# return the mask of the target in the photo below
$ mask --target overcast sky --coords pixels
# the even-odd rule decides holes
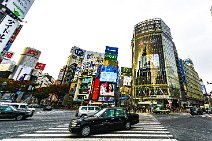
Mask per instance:
[[[105,46],[119,47],[119,54],[118,58],[120,67],[131,67],[131,50],[130,46],[133,33],[134,25],[145,20],[155,18],[161,18],[170,27],[172,36],[177,48],[178,53],[180,58],[184,59],[189,58],[193,59],[194,66],[199,75],[203,80],[207,87],[208,92],[212,90],[212,85],[207,85],[207,81],[212,82],[212,19],[211,10],[212,0],[58,0],[35,0],[35,1],[25,18],[26,23],[24,25],[21,31],[12,46],[10,50],[15,52],[14,61],[18,61],[21,53],[24,47],[32,47],[42,51],[39,62],[47,64],[44,72],[47,72],[56,79],[60,70],[66,62],[72,46],[76,46],[91,51],[104,52]]]

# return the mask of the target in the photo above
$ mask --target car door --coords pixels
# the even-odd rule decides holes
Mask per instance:
[[[115,108],[115,117],[112,119],[113,127],[115,127],[115,130],[118,129],[122,128],[122,126],[123,128],[126,122],[126,111],[125,110],[121,108],[117,108],[116,110]]]
[[[88,107],[88,111],[87,115],[89,116],[94,115],[95,111],[94,107]]]
[[[14,113],[11,107],[7,106],[3,106],[1,110],[1,118],[5,118],[3,119],[8,118],[14,118]]]
[[[111,115],[110,114],[111,110],[107,109],[106,109],[104,113],[99,117],[99,129],[97,129],[103,131],[107,132],[111,129],[112,125],[111,127]]]

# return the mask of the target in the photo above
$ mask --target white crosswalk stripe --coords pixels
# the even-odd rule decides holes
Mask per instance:
[[[152,116],[148,115],[144,119],[140,119],[140,123],[133,125],[131,130],[128,130],[116,131],[103,134],[95,134],[85,138],[82,138],[74,134],[71,134],[68,130],[68,124],[61,125],[54,128],[50,128],[46,130],[39,130],[32,133],[26,134],[22,134],[15,138],[3,139],[3,141],[86,141],[114,141],[118,141],[122,140],[127,141],[177,141],[163,126]]]

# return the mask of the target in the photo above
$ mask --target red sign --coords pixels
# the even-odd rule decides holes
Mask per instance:
[[[44,69],[46,65],[46,64],[41,63],[37,62],[35,68],[35,69],[44,70]]]
[[[15,52],[7,52],[5,55],[6,60],[7,59],[11,59],[13,57],[14,53]]]
[[[137,44],[140,46],[144,45],[143,44],[143,42],[141,41]]]
[[[38,52],[34,50],[31,49],[29,50],[25,53],[31,54],[35,56],[39,55],[38,54]]]

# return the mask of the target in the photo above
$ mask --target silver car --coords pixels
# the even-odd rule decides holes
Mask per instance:
[[[76,112],[76,116],[84,117],[85,116],[91,116],[98,112],[100,109],[100,107],[96,106],[80,106],[78,110]]]

